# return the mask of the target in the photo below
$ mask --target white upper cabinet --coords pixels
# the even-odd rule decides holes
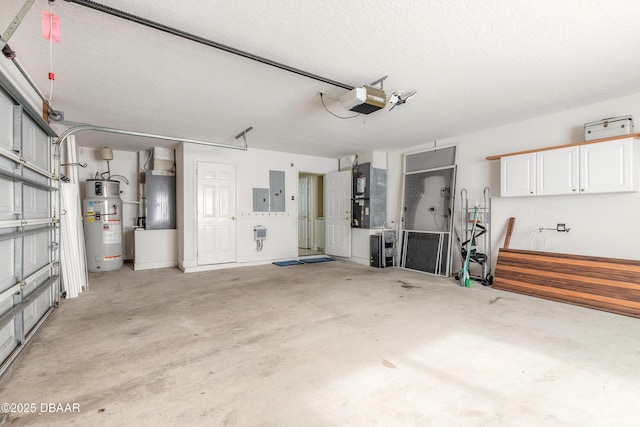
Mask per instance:
[[[634,138],[626,138],[617,140],[580,146],[580,193],[596,193],[637,191],[637,171],[634,171],[636,154],[634,148]]]
[[[538,152],[536,152],[536,195],[561,195],[577,193],[579,185],[579,147],[568,147],[564,148]]]
[[[523,154],[505,157],[500,158],[501,170],[501,197],[507,197],[528,196],[536,194],[535,182],[536,162],[536,153]]]
[[[638,163],[639,150],[635,146],[637,141],[633,136],[609,141],[544,150],[531,153],[504,156],[500,158],[501,170],[501,197],[511,197],[541,195],[558,195],[624,192],[638,191]]]

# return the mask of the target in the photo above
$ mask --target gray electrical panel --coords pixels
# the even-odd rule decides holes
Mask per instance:
[[[269,173],[269,185],[270,195],[269,199],[270,203],[270,212],[285,212],[285,171],[277,171],[271,170]]]
[[[270,208],[269,203],[269,189],[263,188],[253,188],[253,212],[268,212]]]
[[[146,171],[146,181],[145,186],[146,202],[145,229],[149,230],[172,229],[176,229],[176,180],[175,176],[155,175],[150,171]]]

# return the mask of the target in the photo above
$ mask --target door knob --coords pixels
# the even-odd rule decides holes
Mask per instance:
[[[229,219],[234,220],[236,220],[236,218],[237,217],[233,216]]]

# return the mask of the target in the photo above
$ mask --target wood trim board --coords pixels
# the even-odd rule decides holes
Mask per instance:
[[[493,288],[557,301],[629,316],[640,318],[640,261],[614,258],[597,257],[508,249],[501,248],[499,251],[493,284]]]
[[[633,134],[623,135],[598,139],[567,144],[527,150],[503,154],[488,156],[487,155],[486,160],[498,160],[503,157],[513,156],[522,154],[526,154],[544,151],[546,151],[576,146],[586,145],[603,142],[627,138],[640,138],[640,133]]]
[[[503,247],[504,249],[508,249],[510,244],[510,241],[515,223],[515,219],[514,217],[510,217],[508,221],[508,223],[504,242]]]

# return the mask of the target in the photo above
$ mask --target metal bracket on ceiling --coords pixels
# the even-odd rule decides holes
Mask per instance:
[[[2,49],[2,53],[7,59],[11,60],[17,69],[22,75],[30,86],[43,102],[42,115],[43,120],[48,123],[55,122],[64,122],[64,112],[53,109],[49,101],[28,74],[17,59],[15,53],[7,43]]]
[[[371,83],[370,86],[374,86],[378,84],[380,84],[380,89],[383,90],[384,90],[383,85],[384,80],[387,78],[388,78],[388,76],[384,76],[379,79]]]
[[[253,129],[252,127],[249,127],[235,137],[235,139],[239,139],[241,136],[243,139],[245,144],[245,148],[248,148],[247,140],[245,135]]]
[[[27,0],[19,11],[6,30],[0,38],[0,50],[4,49],[13,34],[19,26],[26,15],[35,2],[35,0]]]

